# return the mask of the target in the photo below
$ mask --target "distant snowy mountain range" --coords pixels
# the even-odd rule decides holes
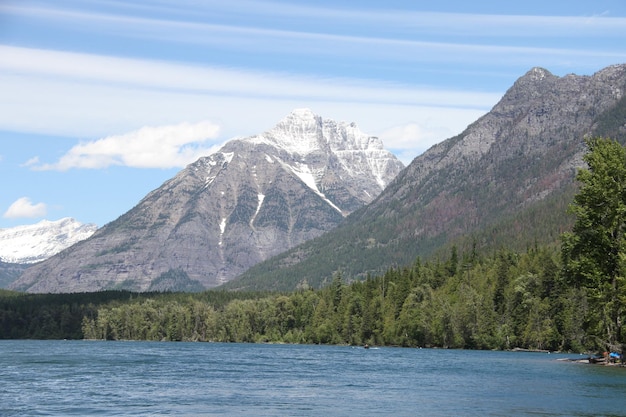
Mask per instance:
[[[72,218],[65,218],[55,221],[43,220],[35,224],[19,226],[0,230],[0,261],[7,263],[30,264],[42,261],[58,253],[72,245],[91,236],[97,229],[96,224],[83,224]]]

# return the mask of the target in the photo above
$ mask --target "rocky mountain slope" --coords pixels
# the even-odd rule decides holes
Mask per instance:
[[[503,246],[521,250],[536,243],[555,243],[563,231],[568,230],[572,220],[565,212],[576,189],[574,177],[585,153],[584,136],[608,136],[626,143],[626,65],[616,65],[604,69],[591,76],[568,75],[560,78],[541,68],[534,68],[517,80],[490,112],[472,124],[458,136],[445,140],[418,157],[368,206],[354,213],[337,229],[252,268],[241,277],[227,284],[226,288],[291,289],[304,284],[315,286],[324,285],[337,271],[349,279],[356,279],[370,272],[378,273],[394,265],[409,265],[419,256],[431,256],[454,244],[493,250]]]
[[[213,287],[231,280],[253,265],[334,228],[350,213],[373,200],[403,168],[402,163],[383,147],[380,139],[363,134],[355,124],[325,120],[305,108],[291,113],[271,130],[253,137],[231,140],[218,152],[194,162],[148,195],[131,210],[99,230],[90,238],[43,262],[30,268],[12,285],[13,289],[31,292],[76,292],[120,288],[138,291],[167,290],[196,290]]]
[[[64,218],[56,221],[43,220],[36,224],[19,226],[0,230],[0,261],[7,263],[30,264],[42,261],[58,253],[72,245],[91,236],[96,231],[97,226],[93,224],[83,224],[71,218]]]

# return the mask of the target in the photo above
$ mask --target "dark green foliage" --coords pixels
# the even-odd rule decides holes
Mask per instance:
[[[577,217],[572,232],[563,236],[564,275],[572,286],[585,290],[591,309],[586,318],[589,332],[597,337],[607,349],[621,350],[621,345],[625,340],[622,324],[626,317],[626,285],[625,281],[626,273],[626,149],[616,141],[610,139],[597,138],[586,141],[590,152],[584,156],[589,168],[578,171],[577,179],[582,185],[570,209]]]
[[[128,306],[141,304],[147,302],[163,305],[178,304],[185,304],[191,301],[212,306],[216,309],[222,309],[234,300],[245,299],[253,299],[266,296],[266,293],[239,293],[216,291],[195,294],[169,293],[134,293],[127,291],[106,291],[91,293],[53,294],[26,294],[0,289],[0,339],[71,339],[94,338],[93,334],[83,334],[86,323],[91,323],[99,317],[99,313],[109,308],[116,308],[121,305]],[[175,320],[168,306],[157,315],[146,319],[154,320],[158,317],[166,317],[168,321]],[[113,334],[107,334],[105,338],[114,338]],[[112,325],[108,330],[113,331],[116,327]]]
[[[452,255],[444,262],[415,262],[412,267],[390,270],[378,277],[346,284],[339,273],[329,285],[319,290],[305,290],[287,294],[254,294],[220,303],[214,302],[212,290],[197,295],[165,294],[158,297],[144,297],[101,305],[96,316],[84,319],[84,337],[112,339],[186,340],[238,342],[264,342],[397,345],[404,346],[434,346],[452,348],[493,349],[523,348],[559,350],[566,349],[582,349],[595,347],[581,330],[581,307],[577,291],[560,284],[558,250],[534,248],[522,254],[501,251],[490,257],[481,258],[474,252]],[[221,292],[222,296],[240,294]],[[450,268],[457,261],[459,268]]]
[[[552,249],[535,247],[521,254],[502,250],[490,256],[481,256],[473,250],[466,252],[454,251],[443,261],[424,262],[418,259],[409,267],[388,269],[384,274],[347,284],[340,273],[327,286],[318,290],[302,290],[290,293],[256,293],[213,291],[198,293],[135,293],[116,291],[88,294],[28,295],[11,292],[0,292],[0,338],[70,338],[257,342],[314,343],[359,345],[364,344],[482,349],[502,349],[519,348],[561,350],[583,350],[597,347],[582,326],[587,309],[582,291],[564,284],[560,275],[559,251]]]
[[[0,291],[0,339],[83,339],[82,324],[84,317],[96,317],[98,307],[113,300],[126,300],[133,296],[130,292],[118,291],[108,291],[96,293],[56,294],[25,294],[7,291]]]
[[[454,246],[463,251],[476,250],[487,252],[505,247],[513,251],[522,251],[534,243],[557,247],[561,234],[570,229],[573,222],[573,216],[567,214],[567,208],[576,190],[575,185],[567,186],[560,195],[550,196],[521,212],[507,215],[497,214],[494,221],[475,232],[454,238],[449,237],[445,234],[417,239],[400,235],[403,227],[394,228],[394,219],[382,216],[367,223],[347,221],[331,232],[309,241],[292,250],[256,265],[236,279],[223,285],[224,289],[291,291],[306,282],[309,287],[320,288],[329,283],[330,277],[340,270],[346,280],[364,279],[369,274],[381,275],[387,268],[399,265],[410,265],[416,258],[431,259],[448,255]]]
[[[581,300],[576,291],[560,284],[557,252],[545,249],[532,249],[522,255],[503,251],[483,259],[473,252],[452,254],[445,262],[415,262],[411,267],[390,269],[380,276],[346,285],[339,273],[331,284],[320,290],[307,290],[286,294],[249,293],[210,291],[196,294],[107,292],[90,294],[47,295],[26,295],[7,292],[0,295],[3,338],[74,338],[220,341],[399,345],[404,346],[432,346],[480,349],[508,348],[581,349],[591,346],[580,326]]]

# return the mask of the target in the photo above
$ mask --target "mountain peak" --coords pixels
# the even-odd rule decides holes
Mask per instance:
[[[35,224],[18,226],[6,229],[0,229],[0,260],[12,263],[35,263],[48,258],[74,244],[91,236],[98,227],[93,224],[83,224],[71,218],[67,217],[55,221],[43,220]]]
[[[218,151],[191,164],[140,201],[138,205],[101,229],[87,240],[40,264],[29,267],[11,287],[22,291],[37,292],[74,292],[121,288],[138,291],[193,290],[212,287],[228,281],[255,264],[336,227],[349,214],[373,200],[404,166],[392,153],[383,149],[380,141],[359,131],[355,124],[325,120],[308,109],[296,109],[265,133],[229,141]]]
[[[362,132],[354,122],[337,122],[333,120],[323,118],[307,108],[301,108],[292,111],[268,132],[245,139],[254,143],[266,143],[283,149],[289,153],[303,156],[325,149],[334,151],[351,150],[361,151],[372,150],[383,151],[383,145],[378,137],[368,135]]]
[[[290,113],[279,122],[270,130],[262,134],[249,138],[253,142],[267,142],[284,149],[288,152],[303,155],[318,149],[322,146],[322,127],[323,123],[322,118],[314,113],[309,109],[296,109]]]
[[[540,67],[534,67],[515,82],[509,91],[528,90],[524,92],[542,89],[545,84],[559,79],[559,77],[554,75],[549,71]]]
[[[299,108],[293,110],[277,123],[277,125],[271,130],[284,128],[292,126],[303,126],[313,131],[317,130],[321,125],[323,121],[321,117],[308,108]]]
[[[531,80],[532,81],[540,81],[554,76],[551,72],[541,67],[533,67],[532,69],[527,72],[523,78],[527,78]]]
[[[402,163],[389,152],[385,150],[382,141],[377,137],[364,134],[354,122],[337,122],[331,119],[325,119],[307,108],[300,108],[292,111],[275,126],[266,132],[258,135],[242,139],[242,141],[257,145],[268,145],[282,152],[285,157],[294,158],[295,164],[305,166],[314,173],[316,186],[311,188],[315,190],[321,186],[322,178],[328,172],[336,168],[343,170],[342,178],[374,178],[380,189],[376,193],[367,186],[361,188],[369,195],[368,200],[374,195],[378,194],[403,167]],[[295,172],[301,169],[291,165]],[[329,167],[337,165],[333,169]],[[312,184],[311,180],[306,182]]]
[[[311,109],[307,108],[297,108],[290,112],[288,116],[286,116],[286,119],[301,119],[303,120],[318,119],[321,117],[320,116],[313,112]]]

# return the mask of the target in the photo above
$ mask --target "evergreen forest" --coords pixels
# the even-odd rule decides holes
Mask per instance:
[[[412,266],[389,270],[381,276],[346,284],[340,275],[336,275],[329,286],[318,290],[309,289],[288,293],[244,293],[217,291],[198,293],[134,293],[119,291],[84,294],[29,295],[5,292],[0,299],[0,338],[48,338],[128,340],[305,343],[484,349],[508,349],[517,348],[568,351],[586,351],[600,348],[584,319],[588,309],[583,290],[567,286],[561,278],[558,250],[533,247],[521,255],[503,250],[485,257],[472,252],[459,254],[454,247],[448,259],[425,262],[417,260]]]

